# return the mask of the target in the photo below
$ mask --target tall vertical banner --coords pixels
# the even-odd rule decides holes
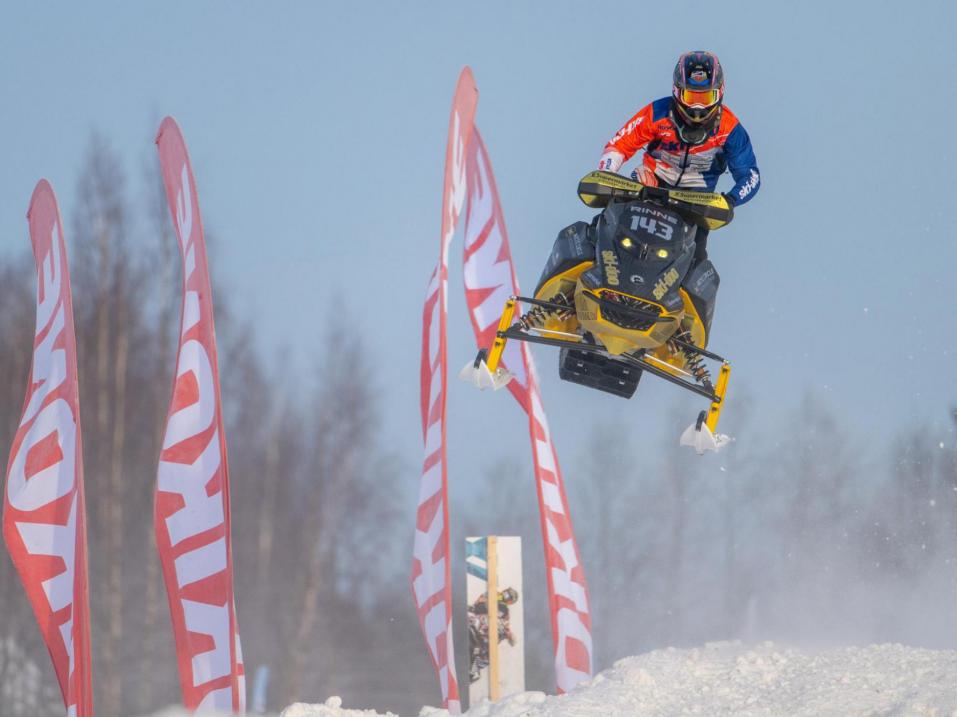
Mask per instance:
[[[89,717],[93,716],[85,511],[75,335],[70,281],[61,220],[54,193],[47,180],[41,180],[35,188],[28,213],[29,230],[37,268],[37,309],[32,365],[21,419],[10,452],[4,498],[3,533],[11,558],[20,576],[53,663],[68,717]]]
[[[524,659],[524,591],[522,581],[521,550],[521,538],[516,536],[466,537],[466,584],[469,648],[469,705],[473,707],[485,698],[494,701],[525,690]]]
[[[448,520],[446,438],[446,396],[447,392],[446,337],[448,269],[447,261],[448,250],[465,197],[465,154],[473,124],[477,100],[477,91],[470,69],[466,66],[459,77],[453,103],[447,143],[439,260],[430,278],[423,314],[422,352],[420,374],[420,396],[424,454],[415,529],[411,578],[412,590],[420,625],[439,681],[444,705],[453,715],[460,712],[460,698],[454,663],[450,560],[450,537]]]
[[[557,687],[559,693],[565,692],[592,675],[592,655],[591,620],[586,582],[573,530],[565,488],[541,399],[533,358],[526,342],[513,341],[507,345],[501,362],[515,377],[507,386],[528,417],[547,573]],[[508,297],[520,293],[511,257],[506,229],[490,162],[477,128],[474,128],[467,154],[468,201],[465,222],[464,277],[466,298],[473,327],[479,347],[492,346],[502,309]]]
[[[223,426],[211,289],[205,244],[194,178],[183,137],[177,123],[168,116],[162,123],[156,139],[164,184],[183,261],[183,290],[180,338],[173,389],[159,463],[154,510],[155,535],[168,595],[184,704],[187,708],[242,712],[245,705],[245,684],[234,599],[228,471],[225,436]]]

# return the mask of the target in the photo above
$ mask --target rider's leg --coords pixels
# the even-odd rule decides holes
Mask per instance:
[[[704,259],[698,260],[696,251],[696,261],[682,283],[683,288],[687,291],[695,310],[702,322],[705,332],[703,347],[706,345],[710,332],[716,300],[716,296],[720,279],[713,264],[706,257],[706,250]]]
[[[696,245],[694,257],[694,264],[698,264],[707,259],[708,257],[707,246],[709,231],[710,230],[698,227],[696,231],[695,241]]]

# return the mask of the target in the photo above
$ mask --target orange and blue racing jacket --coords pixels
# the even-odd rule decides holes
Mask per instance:
[[[624,125],[605,147],[598,169],[615,172],[640,149],[645,148],[643,165],[665,183],[675,187],[715,190],[719,178],[726,170],[731,172],[736,185],[726,195],[735,206],[745,203],[756,194],[760,186],[760,175],[749,136],[734,114],[724,105],[720,110],[720,119],[702,144],[690,145],[680,140],[671,113],[672,97],[665,97],[645,106]]]

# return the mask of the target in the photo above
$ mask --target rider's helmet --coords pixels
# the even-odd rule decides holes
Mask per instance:
[[[510,587],[503,590],[500,594],[500,601],[510,605],[516,603],[518,599],[518,595],[517,591],[513,588]]]
[[[712,53],[704,51],[693,51],[681,55],[674,69],[673,82],[674,107],[681,124],[708,129],[718,116],[724,93],[724,83],[723,70],[717,57]]]

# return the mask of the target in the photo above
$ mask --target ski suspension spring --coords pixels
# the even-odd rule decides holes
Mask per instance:
[[[704,364],[704,358],[698,353],[687,348],[680,349],[684,355],[686,362],[686,369],[703,385],[709,389],[713,386],[710,372]],[[676,338],[688,344],[694,345],[693,343],[690,331],[686,329],[678,334]]]
[[[553,317],[560,320],[567,318],[570,314],[570,310],[550,310],[544,307],[536,305],[526,313],[519,317],[518,322],[524,330],[539,329],[544,327],[548,319]],[[550,302],[567,306],[569,305],[569,300],[564,294],[560,293],[549,299]]]

